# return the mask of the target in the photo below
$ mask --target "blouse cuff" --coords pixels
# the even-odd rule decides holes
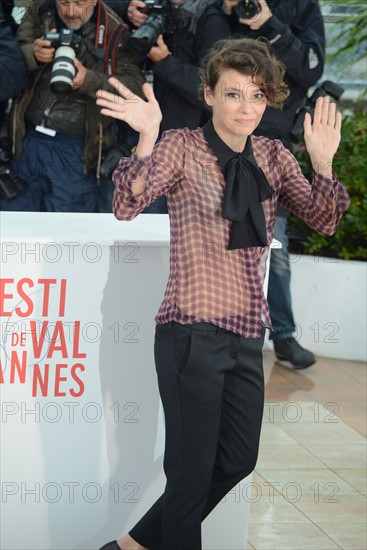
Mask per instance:
[[[317,172],[314,172],[314,182],[316,183],[318,190],[323,191],[321,192],[327,193],[334,190],[339,182],[336,174],[333,170],[331,177],[327,177]]]
[[[126,192],[129,194],[125,196],[125,198],[130,206],[144,203],[150,200],[151,190],[147,184],[148,176],[148,169],[151,158],[151,155],[143,157],[139,157],[136,153],[132,153],[129,157],[123,157],[120,161],[113,174],[113,182],[116,188],[122,192]],[[137,193],[132,191],[133,185],[138,182],[142,182],[145,184],[142,188],[141,192]]]

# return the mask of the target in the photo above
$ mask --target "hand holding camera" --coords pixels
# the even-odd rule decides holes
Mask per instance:
[[[171,0],[144,0],[144,2],[139,2],[142,6],[139,11],[143,10],[143,14],[148,16],[142,25],[136,30],[132,34],[128,42],[134,56],[138,61],[142,62],[153,47],[156,45],[158,37],[165,34],[173,34],[176,28],[177,23],[176,18],[177,11],[181,5],[173,3]]]
[[[33,52],[34,56],[39,63],[49,63],[53,61],[55,52],[55,48],[51,46],[51,41],[44,38],[38,38],[33,43]],[[50,33],[56,33],[56,29],[52,29]]]
[[[84,82],[87,70],[76,58],[76,53],[80,43],[81,37],[72,30],[64,27],[59,33],[54,28],[43,37],[34,41],[33,46],[34,56],[39,63],[48,63],[53,62],[50,84],[52,92],[58,94],[64,94],[79,89]]]
[[[74,60],[74,64],[76,71],[76,75],[74,79],[73,78],[72,89],[74,90],[78,90],[82,85],[83,84],[87,74],[87,70],[85,66],[76,58]]]
[[[148,58],[155,63],[157,63],[165,58],[170,55],[170,52],[165,42],[164,43],[163,35],[160,34],[157,39],[156,45],[151,48],[147,55]]]
[[[272,13],[266,0],[240,0],[240,1],[237,7],[237,12],[240,18],[240,22],[245,24],[249,26],[252,30],[258,30],[272,17]]]
[[[240,22],[247,25],[254,30],[261,28],[272,15],[272,13],[266,0],[223,0],[223,11],[229,16],[234,10],[239,18]]]
[[[129,20],[134,26],[138,28],[145,22],[148,17],[148,15],[145,10],[146,10],[146,3],[142,0],[132,0],[129,4],[127,11],[127,16]]]

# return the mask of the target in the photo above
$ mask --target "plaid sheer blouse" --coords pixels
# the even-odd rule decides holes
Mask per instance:
[[[170,222],[170,272],[163,300],[155,319],[158,325],[173,321],[183,324],[207,322],[249,338],[259,338],[262,326],[271,327],[268,308],[263,288],[269,246],[273,237],[277,201],[301,218],[317,232],[329,235],[334,233],[341,217],[350,203],[347,191],[334,175],[328,179],[315,172],[312,184],[304,177],[294,156],[277,140],[251,136],[255,159],[263,171],[275,193],[263,203],[266,225],[268,246],[227,251],[231,222],[221,217],[225,182],[217,159],[204,138],[202,128],[194,130],[182,129],[167,131],[155,146],[151,156],[140,158],[134,154],[128,158],[122,158],[113,175],[115,190],[113,201],[113,212],[119,220],[131,220],[160,195],[167,194]],[[134,181],[144,181],[146,185],[144,191],[135,197],[130,188]]]

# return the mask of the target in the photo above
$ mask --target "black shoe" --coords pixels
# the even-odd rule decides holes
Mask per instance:
[[[119,546],[116,541],[112,541],[106,544],[98,550],[121,550]]]
[[[289,338],[275,339],[273,341],[275,354],[278,361],[279,362],[294,369],[304,369],[315,363],[316,359],[313,353],[301,347],[300,345],[294,337],[287,337]]]

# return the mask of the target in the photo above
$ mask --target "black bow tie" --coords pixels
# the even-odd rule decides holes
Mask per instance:
[[[254,157],[252,148],[251,137],[247,137],[245,149],[240,153],[235,152],[223,142],[216,132],[211,120],[203,128],[203,132],[208,144],[217,157],[226,181],[222,214],[224,218],[232,221],[230,238],[228,246],[229,250],[248,247],[259,246],[263,247],[267,245],[267,237],[264,213],[261,202],[271,197],[274,192],[262,171],[258,166]]]

